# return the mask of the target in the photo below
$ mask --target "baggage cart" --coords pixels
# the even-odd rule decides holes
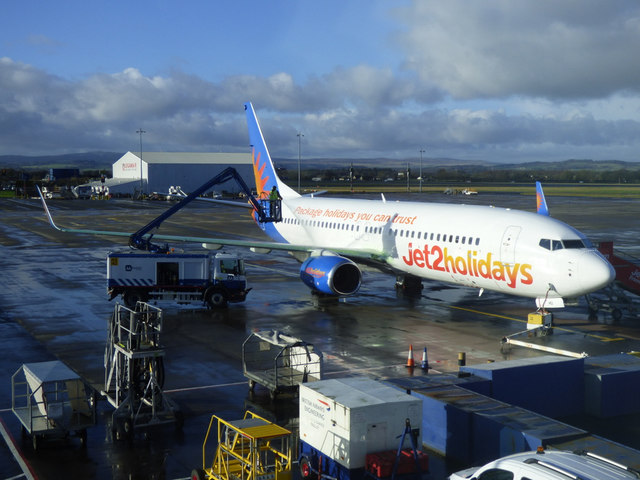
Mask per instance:
[[[74,372],[60,361],[23,364],[12,377],[12,410],[22,424],[23,437],[31,436],[34,451],[38,449],[40,441],[46,438],[66,438],[72,432],[79,437],[82,445],[86,445],[87,433],[86,429],[96,424],[96,403],[93,389]]]
[[[259,384],[269,389],[271,398],[274,399],[280,393],[290,391],[297,391],[299,384],[322,379],[323,358],[322,353],[315,350],[313,345],[296,338],[285,335],[277,331],[270,330],[254,332],[243,343],[242,351],[243,373],[249,380],[249,389],[253,392],[255,385]]]

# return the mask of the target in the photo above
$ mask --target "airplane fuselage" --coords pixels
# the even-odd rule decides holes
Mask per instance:
[[[368,252],[396,271],[424,278],[534,298],[572,298],[605,286],[611,279],[610,265],[580,232],[558,220],[531,212],[482,206],[318,197],[298,197],[282,200],[283,222],[260,225],[274,240],[299,245],[311,245],[319,249]]]

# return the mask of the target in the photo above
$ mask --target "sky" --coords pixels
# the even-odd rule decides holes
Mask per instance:
[[[409,160],[423,158],[451,158],[502,163],[575,159],[640,161],[640,3],[636,0],[320,0],[197,0],[77,1],[4,0],[0,22],[0,155],[51,155],[92,151],[126,152],[144,151],[249,152],[249,143],[243,104],[252,101],[273,158],[377,158]]]

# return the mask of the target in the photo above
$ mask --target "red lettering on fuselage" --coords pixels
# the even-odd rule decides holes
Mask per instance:
[[[414,248],[412,243],[408,243],[408,254],[401,257],[406,266],[413,266],[430,270],[473,277],[479,277],[505,283],[509,288],[516,288],[516,284],[529,285],[533,284],[532,266],[527,263],[506,264],[494,259],[491,251],[481,258],[476,250],[467,250],[465,255],[450,254],[448,248],[437,245],[430,246],[426,244],[420,248]]]

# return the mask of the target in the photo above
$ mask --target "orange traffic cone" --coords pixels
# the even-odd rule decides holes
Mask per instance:
[[[415,367],[415,363],[413,355],[413,348],[411,344],[410,347],[407,362],[406,367],[409,368],[413,368]]]

